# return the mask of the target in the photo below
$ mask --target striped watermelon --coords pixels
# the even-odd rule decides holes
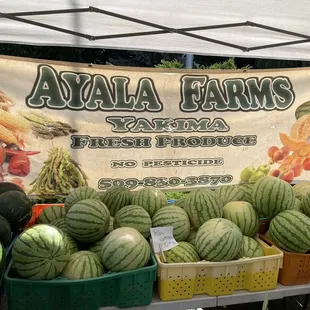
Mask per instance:
[[[105,205],[99,200],[88,199],[79,202],[70,208],[66,216],[66,224],[69,232],[72,237],[79,241],[89,243],[94,242],[101,239],[106,233],[108,229],[110,222],[110,215],[109,211]]]
[[[177,201],[173,203],[173,205],[177,206],[183,209],[185,209],[185,204],[187,196],[185,196],[181,198],[177,200]]]
[[[46,208],[43,210],[41,212],[38,218],[38,223],[44,224],[48,224],[59,218],[64,218],[66,214],[65,212],[65,208],[64,208],[61,206],[54,205]]]
[[[194,246],[187,242],[183,241],[179,242],[177,246],[169,250],[164,252],[165,257],[167,263],[182,263],[197,262],[201,260]]]
[[[151,218],[152,218],[157,211],[162,208],[168,205],[168,202],[165,194],[158,189],[153,187],[148,187],[139,190],[134,193],[132,199],[132,203],[133,205],[137,205],[143,207],[149,214]]]
[[[89,248],[88,247],[88,251],[90,251],[98,255],[100,258],[101,259],[102,244],[104,239],[106,238],[104,236],[104,238],[100,240],[95,242],[96,243],[91,244]]]
[[[1,282],[2,276],[4,272],[6,264],[6,252],[4,247],[0,242],[0,284],[1,286]]]
[[[181,208],[173,205],[171,206],[165,207],[157,211],[154,216],[152,220],[152,227],[158,227],[173,226],[173,235],[176,241],[185,241],[188,236],[190,232],[190,223],[189,218],[186,212]]]
[[[132,194],[130,190],[124,187],[120,187],[117,186],[109,188],[101,197],[101,200],[108,208],[110,212],[111,216],[113,216],[114,217],[119,210],[124,207],[131,204],[132,196]]]
[[[243,237],[241,232],[237,225],[225,219],[214,218],[208,221],[203,224],[199,229],[197,233],[195,243],[197,251],[202,258],[207,261],[219,262],[220,261],[228,261],[234,259],[240,250],[242,246],[243,242]]]
[[[264,256],[264,252],[262,248],[259,243],[254,239],[250,237],[247,236],[243,236],[243,245],[238,253],[236,258],[244,258],[244,257],[248,258],[259,257]]]
[[[269,229],[269,234],[272,240],[279,246],[285,250],[293,252],[301,253],[305,253],[310,250],[310,218],[303,214],[297,211],[287,210],[280,213],[272,219]]]
[[[114,217],[110,216],[110,222],[109,227],[107,231],[107,233],[111,233],[109,232],[113,231],[114,227]]]
[[[193,245],[194,247],[195,245],[195,239],[197,234],[197,230],[193,229],[191,229],[189,234],[186,240],[186,242],[187,242]]]
[[[87,279],[99,277],[104,274],[104,270],[100,259],[97,254],[89,251],[80,251],[70,256],[70,258],[61,275],[64,278],[71,280]]]
[[[251,204],[247,202],[243,201],[233,201],[226,204],[223,209],[223,218],[227,219],[236,224],[244,235],[249,236],[254,236],[258,232],[260,223],[259,218],[255,210]]]
[[[59,229],[65,233],[69,234],[66,223],[66,218],[64,217],[65,218],[60,218],[55,220],[50,223],[50,225],[57,227]]]
[[[57,228],[62,235],[64,239],[68,250],[70,255],[71,255],[79,251],[79,248],[77,243],[69,234],[62,231],[61,229]],[[48,225],[52,226],[54,225],[50,224]]]
[[[14,267],[19,275],[28,279],[41,280],[45,280],[55,278],[61,273],[69,259],[70,255],[66,245],[66,241],[60,231],[54,227],[44,224],[39,224],[33,226],[26,230],[18,237],[14,243],[12,251],[12,259]]]
[[[302,203],[299,199],[295,198],[295,203],[292,210],[299,211],[299,212],[303,212]]]
[[[148,238],[150,234],[150,229],[152,226],[152,221],[149,215],[146,210],[139,206],[131,205],[129,205],[119,210],[115,216],[114,221],[114,228],[116,229],[122,227],[131,227],[137,230],[146,238]]]
[[[150,245],[142,235],[135,229],[127,227],[123,227],[115,230],[110,233],[104,240],[102,244],[101,258],[105,267],[109,270],[113,272],[117,272],[133,270],[144,267],[148,262],[150,258]]]
[[[306,193],[310,192],[310,181],[302,181],[293,186],[293,190],[295,194],[296,198],[299,198],[297,199],[302,200],[302,198]]]
[[[243,184],[238,184],[237,187],[242,190],[244,194],[243,199],[243,200],[252,204],[252,193],[254,185],[254,183],[241,183]]]
[[[65,210],[67,213],[72,206],[80,201],[88,199],[98,200],[100,199],[99,195],[96,191],[96,190],[92,188],[87,186],[83,186],[72,190],[68,195],[66,198],[65,203]]]
[[[310,192],[307,192],[307,194],[306,192],[302,198],[301,203],[301,209],[304,214],[308,216],[310,216]]]
[[[185,209],[189,217],[191,223],[193,227],[197,229],[204,223],[210,219],[222,217],[223,206],[220,200],[216,194],[212,190],[208,189],[198,189],[193,191],[187,196]]]
[[[215,193],[221,201],[223,206],[229,202],[234,201],[242,201],[244,198],[244,194],[243,190],[242,190],[236,186],[232,185],[225,185],[218,187],[215,191]]]
[[[253,204],[257,212],[261,214],[266,218],[271,219],[279,213],[285,210],[291,210],[295,203],[295,196],[291,185],[287,183],[287,182],[275,177],[268,176],[261,179],[255,183],[252,194]]]

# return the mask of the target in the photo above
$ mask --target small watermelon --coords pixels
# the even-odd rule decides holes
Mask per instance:
[[[10,244],[11,238],[11,228],[9,222],[2,216],[0,216],[0,243],[5,247],[6,247]]]
[[[168,205],[167,197],[166,196],[163,192],[156,188],[152,187],[148,187],[139,190],[134,193],[132,199],[132,203],[133,205],[137,205],[143,207],[149,214],[152,219],[154,215],[158,210]]]
[[[72,190],[68,195],[66,198],[65,203],[65,210],[67,213],[72,206],[80,201],[88,199],[100,200],[99,194],[96,191],[96,190],[92,188],[87,186],[83,186]]]
[[[197,262],[201,260],[194,246],[187,242],[183,241],[179,242],[177,246],[169,250],[164,252],[165,257],[167,263],[182,263]]]
[[[186,201],[187,196],[185,196],[179,199],[175,202],[172,204],[179,207],[183,209],[185,209]]]
[[[70,258],[61,275],[64,278],[71,280],[87,279],[94,278],[102,276],[104,272],[101,260],[100,259],[97,254],[89,251],[79,251],[70,256]]]
[[[243,184],[238,184],[237,187],[242,190],[244,194],[243,199],[243,200],[252,204],[252,193],[254,185],[254,183],[241,183]]]
[[[236,258],[242,258],[246,257],[248,258],[259,257],[264,256],[264,252],[262,248],[259,243],[254,239],[250,237],[246,236],[243,236],[243,245],[238,253]]]
[[[68,233],[68,231],[66,223],[66,218],[64,217],[65,218],[60,218],[56,219],[49,224],[53,226],[54,226],[58,228],[65,233]]]
[[[235,201],[242,201],[244,198],[244,194],[243,190],[236,186],[232,185],[225,185],[218,187],[215,191],[215,193],[221,201],[223,206],[230,202]]]
[[[128,188],[115,186],[110,188],[101,196],[101,201],[107,206],[110,212],[111,216],[115,216],[120,209],[128,205],[131,205],[132,195],[131,191]]]
[[[46,209],[42,210],[38,218],[38,223],[44,224],[48,224],[59,218],[64,218],[66,214],[65,212],[65,208],[61,206],[56,205],[45,208]]]
[[[114,219],[114,228],[116,229],[122,227],[131,227],[137,230],[146,238],[148,238],[150,234],[150,229],[152,226],[152,221],[149,215],[146,210],[139,206],[131,205],[124,207],[117,212]]]
[[[299,198],[297,199],[302,200],[302,198],[306,193],[310,192],[310,181],[302,181],[293,186],[293,190],[295,194],[296,198]]]
[[[113,231],[114,227],[114,217],[110,216],[110,222],[109,227],[107,231],[107,233],[111,233],[109,232]]]
[[[193,245],[194,247],[195,245],[195,239],[197,234],[197,230],[193,229],[191,229],[189,234],[186,240],[186,242],[187,242]]]
[[[301,202],[299,206],[303,213],[309,217],[310,217],[310,192],[308,192],[304,194],[302,198]],[[296,207],[296,203],[295,201],[295,205]]]
[[[92,252],[98,255],[100,258],[101,260],[101,253],[103,240],[106,238],[104,236],[104,238],[91,244],[88,249],[88,251]]]

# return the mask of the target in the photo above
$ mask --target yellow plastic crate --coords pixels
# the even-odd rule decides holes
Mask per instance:
[[[186,299],[192,298],[194,294],[207,294],[211,296],[217,296],[233,294],[235,290],[262,291],[276,289],[279,270],[282,266],[283,254],[279,249],[274,246],[270,246],[258,238],[256,240],[260,243],[264,251],[265,257],[238,259],[240,260],[225,262],[208,262],[186,263],[171,264],[163,263],[160,255],[156,255],[158,266],[158,291],[160,299],[164,301],[168,301]]]

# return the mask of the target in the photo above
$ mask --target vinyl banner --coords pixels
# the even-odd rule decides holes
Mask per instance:
[[[308,139],[310,135],[310,69],[254,71],[237,71],[171,70],[87,65],[2,57],[0,61],[0,140],[2,145],[0,157],[1,167],[1,181],[9,181],[23,186],[28,193],[40,195],[66,194],[72,188],[88,184],[101,192],[113,186],[124,186],[134,190],[144,187],[152,186],[167,190],[181,190],[238,183],[242,181],[252,182],[267,174],[279,177],[289,182],[309,178],[310,160],[310,147]]]

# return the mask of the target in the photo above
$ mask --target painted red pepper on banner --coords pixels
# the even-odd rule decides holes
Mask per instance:
[[[11,174],[23,177],[27,176],[30,172],[30,161],[25,152],[21,152],[18,154],[13,156],[10,161],[9,163],[8,170]]]

